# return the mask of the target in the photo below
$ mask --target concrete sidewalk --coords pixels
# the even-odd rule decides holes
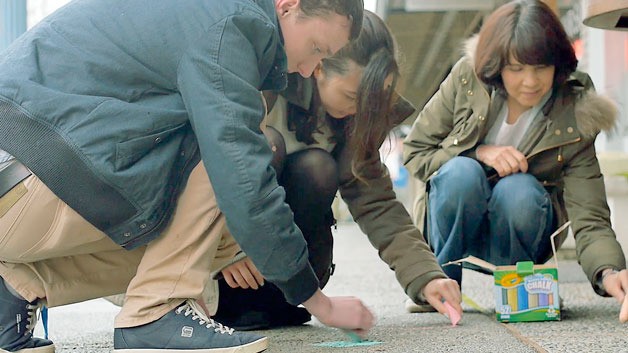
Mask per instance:
[[[349,340],[340,330],[325,327],[315,320],[301,327],[260,332],[270,337],[270,347],[267,352],[303,353],[334,352],[510,352],[628,352],[628,326],[618,323],[619,305],[612,299],[599,297],[594,293],[575,260],[561,259],[559,271],[559,288],[563,303],[562,322],[519,323],[503,324],[495,320],[492,286],[492,277],[464,269],[463,292],[480,306],[481,311],[463,303],[465,311],[461,324],[453,328],[447,318],[437,313],[415,314],[407,313],[404,308],[405,295],[396,280],[392,271],[378,258],[377,253],[355,223],[340,223],[335,235],[335,253],[336,271],[325,291],[328,295],[351,295],[359,297],[372,308],[379,321],[369,335],[370,340],[384,342],[377,346],[342,348],[318,347],[318,343]],[[104,353],[112,350],[113,319],[119,308],[101,299],[50,310],[50,338],[57,344],[57,353],[84,352]]]

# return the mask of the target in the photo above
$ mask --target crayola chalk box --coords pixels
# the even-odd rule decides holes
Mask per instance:
[[[542,265],[535,265],[530,261],[519,262],[515,265],[507,266],[496,266],[473,256],[469,256],[463,259],[451,262],[445,265],[468,263],[480,267],[493,273],[496,319],[501,322],[554,321],[560,320],[560,302],[558,288],[558,272],[556,267],[548,264]]]
[[[556,267],[549,265],[534,265],[531,261],[519,262],[514,266],[498,266],[494,272],[494,286],[496,317],[498,321],[505,322],[540,321],[549,321],[560,320],[560,302],[558,290],[558,273]]]

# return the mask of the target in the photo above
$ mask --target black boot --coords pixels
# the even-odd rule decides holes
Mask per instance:
[[[240,331],[267,329],[278,327],[299,326],[311,320],[311,316],[307,310],[287,303],[283,294],[276,286],[266,281],[264,285],[257,290],[251,289],[232,288],[221,278],[219,282],[219,301],[217,313],[212,318],[228,326]]]
[[[52,341],[33,337],[33,333],[37,320],[37,312],[40,307],[37,301],[29,302],[23,299],[18,298],[10,292],[4,280],[0,277],[0,350],[11,352],[28,353],[54,353],[55,349]]]

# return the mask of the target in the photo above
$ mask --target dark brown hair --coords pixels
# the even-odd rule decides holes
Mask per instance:
[[[346,46],[333,56],[322,61],[321,68],[327,76],[347,74],[352,61],[364,70],[357,91],[356,114],[347,120],[346,129],[347,139],[346,143],[354,149],[354,154],[352,162],[352,171],[355,176],[361,179],[361,165],[367,163],[373,158],[379,158],[379,146],[385,139],[394,125],[391,112],[394,90],[399,73],[399,69],[396,59],[396,48],[394,40],[388,28],[382,19],[368,10],[364,10],[364,18],[361,32],[358,38]],[[392,75],[393,80],[390,87],[385,87],[385,80]]]
[[[576,68],[578,63],[574,50],[566,33],[560,21],[554,12],[543,2],[536,0],[516,0],[503,5],[493,12],[485,21],[480,31],[475,56],[475,70],[479,78],[484,82],[502,89],[504,88],[501,74],[502,69],[509,64],[510,53],[520,63],[530,65],[555,65],[554,87],[562,84]]]
[[[345,16],[350,20],[351,26],[349,39],[353,40],[358,37],[362,26],[364,6],[363,0],[300,0],[300,8],[303,16],[308,17],[312,17],[323,16],[330,13],[334,13]]]

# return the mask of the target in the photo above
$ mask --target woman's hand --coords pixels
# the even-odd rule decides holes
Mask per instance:
[[[611,272],[608,274],[603,273],[603,284],[605,291],[617,300],[621,305],[619,316],[619,321],[623,323],[628,322],[628,270],[625,269],[618,272],[614,272],[610,269],[603,270]]]
[[[460,304],[462,298],[460,288],[458,284],[455,280],[443,278],[439,278],[431,280],[424,288],[422,293],[425,298],[439,313],[448,315],[448,311],[443,302],[446,301],[462,316],[463,311]]]
[[[322,323],[328,326],[333,327],[350,330],[364,338],[374,324],[374,317],[372,313],[363,303],[360,299],[353,297],[327,297],[319,288],[311,298],[302,303],[304,307]]]
[[[228,266],[224,268],[221,272],[227,284],[232,288],[238,288],[249,289],[247,288],[257,289],[264,284],[264,279],[262,275],[250,259],[247,257]]]
[[[476,152],[477,159],[481,162],[495,169],[499,176],[503,177],[520,172],[526,173],[528,169],[528,165],[526,157],[519,151],[515,147],[510,146],[481,145],[477,147]]]

